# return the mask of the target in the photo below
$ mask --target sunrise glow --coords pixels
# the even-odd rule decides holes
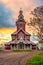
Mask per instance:
[[[42,5],[42,0],[41,1],[39,0],[0,0],[0,4],[2,1],[6,6],[8,8],[12,9],[14,14],[13,15],[14,19],[16,20],[18,16],[20,8],[22,8],[25,20],[27,21],[25,22],[29,22],[29,18],[33,16],[30,14],[31,10],[32,12],[34,8],[38,6]],[[13,27],[11,27],[7,28],[9,27],[5,28],[7,27],[4,27],[0,28],[0,43],[4,42],[5,41],[10,41],[11,39],[11,33],[15,32],[16,31],[16,27],[11,28]],[[29,33],[33,34],[33,30],[36,35],[37,33],[37,29],[35,32],[34,30],[36,29],[27,25],[26,26],[26,31]],[[1,22],[1,21],[0,20],[0,22]],[[15,21],[14,20],[14,22],[15,22]]]

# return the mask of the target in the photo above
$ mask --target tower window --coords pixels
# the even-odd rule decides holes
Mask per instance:
[[[20,29],[22,26],[22,24],[20,24]]]
[[[19,34],[19,39],[21,38],[25,38],[22,36],[24,36],[22,32]]]

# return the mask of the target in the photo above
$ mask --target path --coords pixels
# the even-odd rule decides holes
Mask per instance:
[[[0,65],[24,65],[25,61],[30,58],[35,54],[39,53],[41,51],[36,51],[34,52],[23,52],[19,53],[21,52],[17,53],[11,52],[6,52],[0,53]]]

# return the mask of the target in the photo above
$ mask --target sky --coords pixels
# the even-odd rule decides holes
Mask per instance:
[[[16,31],[16,24],[15,24],[15,20],[17,20],[17,18],[19,14],[19,11],[21,7],[23,11],[24,17],[25,18],[26,22],[29,22],[29,18],[33,16],[30,14],[31,11],[33,11],[34,8],[38,7],[38,6],[42,6],[43,5],[43,0],[0,0],[0,13],[2,12],[3,13],[3,10],[5,10],[5,13],[4,14],[2,14],[2,16],[4,17],[3,19],[2,18],[0,18],[0,43],[11,40],[11,33],[13,33],[14,31]],[[32,26],[30,27],[30,26],[26,25],[26,31],[30,33],[33,34],[33,32],[36,34],[36,32],[37,30],[35,30],[35,28],[34,28]],[[34,32],[34,30],[36,31]],[[1,7],[1,6],[3,6]],[[6,12],[8,12],[6,13]],[[12,15],[12,14],[14,14]],[[9,16],[10,15],[10,17]],[[4,4],[3,3],[4,3]],[[4,9],[3,9],[4,8]],[[0,14],[1,15],[1,14]]]

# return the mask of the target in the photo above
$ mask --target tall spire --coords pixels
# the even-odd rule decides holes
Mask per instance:
[[[18,19],[21,20],[25,19],[24,18],[22,8],[20,8]]]
[[[23,12],[21,7],[19,13],[20,14],[22,15]]]

